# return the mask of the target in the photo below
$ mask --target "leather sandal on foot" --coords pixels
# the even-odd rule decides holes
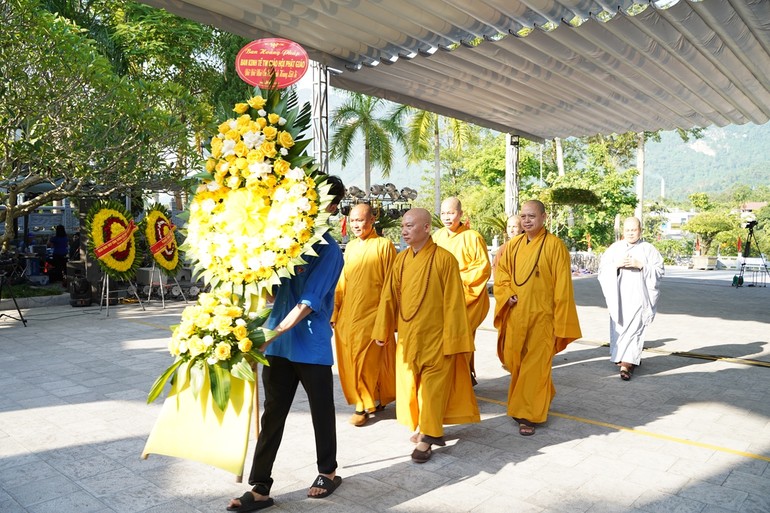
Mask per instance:
[[[621,368],[620,373],[620,378],[624,381],[628,381],[631,379],[631,375],[630,371],[624,368]]]
[[[432,452],[430,445],[427,450],[423,451],[416,448],[412,451],[411,458],[415,463],[425,463],[431,458]]]
[[[524,423],[520,423],[519,426],[519,434],[522,436],[530,436],[535,434],[535,426],[533,425],[528,424]]]
[[[355,426],[360,427],[366,424],[368,417],[367,413],[364,411],[360,412],[356,411],[349,419],[349,423]]]

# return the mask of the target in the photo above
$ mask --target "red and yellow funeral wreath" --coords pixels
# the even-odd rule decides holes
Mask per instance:
[[[161,204],[154,204],[149,209],[143,222],[143,230],[147,243],[149,252],[158,268],[166,275],[170,277],[176,276],[183,263],[180,257],[176,237],[176,227],[171,220],[168,211]]]
[[[88,249],[106,275],[113,279],[120,281],[127,281],[133,279],[141,260],[141,253],[137,250],[136,237],[136,231],[138,227],[134,222],[130,214],[120,203],[110,200],[101,200],[90,208],[86,218],[86,228],[88,235]]]

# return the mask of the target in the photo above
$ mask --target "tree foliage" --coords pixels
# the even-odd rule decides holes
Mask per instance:
[[[386,112],[389,103],[382,99],[372,97],[358,93],[348,93],[348,100],[332,112],[332,123],[335,128],[330,140],[330,158],[340,160],[343,166],[350,160],[356,137],[362,137],[364,142],[365,160],[365,188],[370,188],[371,167],[373,164],[381,168],[383,176],[387,177],[393,165],[395,148],[394,142],[403,142],[403,130],[399,122]]]
[[[702,254],[708,255],[716,237],[719,233],[737,229],[739,221],[737,216],[726,210],[719,210],[710,210],[702,212],[698,214],[683,225],[683,229],[698,236],[700,240]]]
[[[70,21],[41,9],[36,2],[29,0],[0,0],[5,25],[0,36],[0,182],[7,193],[1,198],[5,207],[0,216],[5,223],[4,242],[13,237],[12,220],[54,200],[83,196],[104,196],[136,186],[163,186],[175,164],[170,158],[170,150],[177,149],[176,159],[189,157],[177,152],[189,149],[187,127],[178,120],[177,112],[195,112],[197,103],[179,84],[138,79],[134,80],[116,75],[112,65],[92,40]],[[34,187],[42,192],[36,195],[28,194],[17,204],[17,195]]]

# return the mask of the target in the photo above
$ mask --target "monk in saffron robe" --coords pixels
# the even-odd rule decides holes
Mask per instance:
[[[348,403],[355,406],[355,410],[349,422],[356,426],[363,426],[371,414],[395,400],[395,344],[388,344],[383,347],[373,343],[371,335],[382,288],[396,254],[395,247],[389,239],[379,236],[374,229],[375,218],[371,205],[362,203],[354,206],[350,213],[350,224],[352,232],[357,238],[347,244],[344,256],[345,264],[336,288],[334,313],[332,317],[332,326],[334,327],[338,369],[343,392]]]
[[[494,290],[496,303],[494,322],[499,334],[503,357],[502,362],[511,372],[508,400],[507,413],[519,423],[519,433],[524,436],[535,434],[535,424],[545,422],[555,391],[551,375],[552,357],[581,335],[573,293],[570,256],[563,242],[544,228],[546,217],[544,205],[538,201],[528,201],[522,206],[521,217],[524,234],[518,236],[509,243],[497,266]]]
[[[625,381],[630,380],[633,369],[641,363],[641,356],[644,344],[644,332],[654,318],[659,294],[660,282],[664,274],[663,258],[653,245],[641,240],[641,221],[635,217],[630,217],[624,221],[624,238],[610,246],[602,256],[598,274],[598,279],[605,297],[610,316],[610,360],[620,367],[620,378]]]
[[[396,352],[396,412],[398,421],[413,430],[419,425],[420,431],[417,445],[412,454],[413,462],[422,463],[431,458],[431,445],[444,446],[443,425],[476,422],[480,420],[478,406],[473,392],[469,365],[474,346],[465,311],[465,301],[457,261],[449,252],[437,246],[430,237],[431,214],[425,209],[410,209],[402,219],[402,236],[409,246],[396,257],[383,289],[372,336],[379,345],[385,343],[396,329],[398,333]]]
[[[457,259],[459,266],[471,334],[475,339],[475,332],[488,313],[490,304],[487,284],[491,275],[491,269],[486,242],[480,234],[466,226],[460,221],[463,214],[461,203],[456,197],[449,197],[442,202],[440,216],[444,227],[435,232],[432,237],[434,242],[451,253]],[[473,379],[475,385],[475,370],[472,357],[471,368]]]

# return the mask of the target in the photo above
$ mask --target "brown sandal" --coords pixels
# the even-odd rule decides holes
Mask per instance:
[[[534,425],[532,425],[524,423],[520,423],[519,426],[519,434],[522,436],[531,436],[535,434],[536,429]]]

